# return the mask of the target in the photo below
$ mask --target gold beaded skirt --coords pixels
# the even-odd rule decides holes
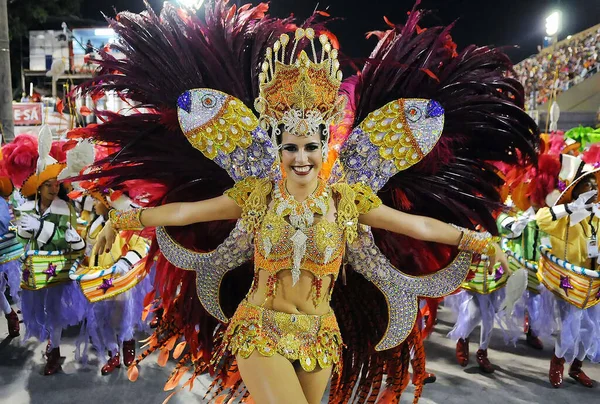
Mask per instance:
[[[298,361],[305,371],[311,372],[318,366],[322,368],[334,367],[333,371],[338,373],[341,369],[341,352],[343,345],[339,327],[333,311],[323,315],[292,314],[276,311],[251,304],[244,300],[238,307],[230,322],[224,336],[223,347],[230,350],[232,354],[247,358],[256,350],[260,355],[271,356],[277,353],[293,362]]]

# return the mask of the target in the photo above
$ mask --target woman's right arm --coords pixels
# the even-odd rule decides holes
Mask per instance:
[[[227,220],[240,219],[242,212],[242,208],[232,199],[227,194],[207,200],[194,202],[175,202],[152,208],[143,209],[139,218],[143,227],[170,226],[183,226],[195,223],[222,220]],[[102,251],[109,252],[111,247],[114,242],[117,231],[109,219],[97,239],[98,251]]]
[[[158,207],[145,209],[140,216],[140,220],[144,227],[169,226],[183,226],[195,223],[222,220],[231,220],[240,218],[243,210],[229,196],[223,195],[208,200],[193,202],[179,202],[166,204]]]

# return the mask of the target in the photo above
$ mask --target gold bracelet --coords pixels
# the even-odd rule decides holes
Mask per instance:
[[[500,241],[500,237],[494,237],[488,232],[479,232],[453,225],[458,230],[462,232],[461,239],[458,246],[459,250],[469,251],[475,253],[488,256],[495,256],[496,252],[496,248],[494,244]]]
[[[122,230],[140,230],[144,228],[144,226],[141,221],[141,215],[145,208],[136,208],[129,210],[125,211],[121,211],[113,209],[109,210],[109,218],[114,229],[119,231]]]

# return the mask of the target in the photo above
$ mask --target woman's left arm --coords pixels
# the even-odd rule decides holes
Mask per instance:
[[[441,221],[432,218],[404,213],[384,205],[382,205],[365,214],[359,215],[359,222],[370,227],[383,229],[410,237],[419,240],[433,242],[455,246],[463,246],[460,244],[468,244],[464,238],[470,230],[457,228]],[[499,261],[506,271],[510,271],[506,257],[499,245],[490,236],[485,242],[472,244],[473,245],[477,244],[476,248],[470,249],[464,248],[473,252],[480,253],[490,252],[488,271],[492,273],[495,263]],[[469,237],[474,236],[471,233]]]

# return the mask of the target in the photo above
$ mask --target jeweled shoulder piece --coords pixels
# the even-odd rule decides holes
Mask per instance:
[[[418,305],[418,297],[441,297],[449,294],[458,289],[468,274],[472,257],[472,253],[460,252],[450,265],[431,275],[415,277],[404,274],[394,267],[375,244],[371,230],[361,226],[356,242],[348,245],[348,261],[353,268],[376,286],[383,294],[387,301],[389,317],[387,329],[381,341],[374,348],[379,351],[394,348],[404,341],[413,329],[417,317]]]
[[[204,88],[187,90],[178,98],[178,116],[181,129],[190,143],[207,157],[213,160],[221,167],[236,181],[251,176],[262,178],[272,174],[276,151],[267,132],[258,126],[258,121],[254,114],[241,100],[220,91]]]
[[[400,171],[407,169],[420,161],[434,148],[442,134],[444,123],[444,111],[440,104],[434,100],[420,99],[399,99],[389,103],[368,115],[360,125],[354,129],[340,150],[340,156],[336,164],[341,164],[341,169],[345,174],[345,180],[351,184],[362,182],[368,185],[376,192],[394,175]],[[339,166],[333,170],[340,170]]]
[[[295,33],[291,52],[285,52],[291,38],[284,33],[272,48],[268,48],[259,78],[259,96],[255,101],[255,108],[259,113],[260,127],[278,134],[282,125],[287,132],[300,136],[308,136],[319,133],[319,126],[324,125],[328,134],[329,126],[340,117],[344,107],[345,99],[337,94],[342,80],[342,75],[337,58],[338,51],[332,48],[326,35],[322,34],[318,39],[322,48],[319,56],[315,46],[315,33],[312,28],[306,29],[298,28]],[[312,59],[304,49],[297,54],[297,49],[305,39],[309,41]]]
[[[213,316],[223,322],[229,321],[221,309],[219,301],[219,292],[221,283],[225,273],[236,268],[251,259],[254,252],[253,234],[244,230],[240,220],[237,225],[223,243],[214,250],[208,253],[196,252],[185,248],[171,238],[164,227],[156,227],[156,236],[161,252],[170,263],[179,268],[196,272],[196,285],[198,298],[205,309]]]

